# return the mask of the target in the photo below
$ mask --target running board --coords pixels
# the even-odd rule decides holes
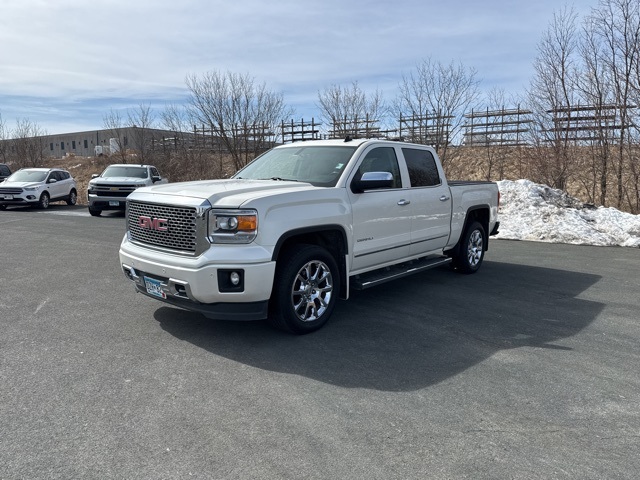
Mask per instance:
[[[357,275],[351,279],[351,287],[356,290],[363,290],[390,281],[417,273],[426,270],[451,263],[452,259],[448,257],[440,256],[435,257],[428,257],[376,270],[359,275]]]

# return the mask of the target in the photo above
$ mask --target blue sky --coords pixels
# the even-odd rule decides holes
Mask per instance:
[[[283,93],[285,102],[295,110],[294,119],[320,117],[316,107],[318,92],[332,85],[349,85],[356,80],[364,91],[380,90],[387,102],[395,98],[399,81],[414,70],[417,64],[428,57],[446,64],[454,61],[475,69],[483,91],[500,88],[508,95],[521,93],[529,82],[538,43],[556,11],[566,4],[573,7],[581,18],[597,5],[597,0],[577,0],[565,3],[557,0],[437,0],[294,0],[240,0],[232,1],[208,0],[117,0],[88,2],[84,0],[1,0],[0,5],[0,115],[8,128],[14,128],[17,119],[28,119],[50,134],[99,129],[103,128],[105,114],[120,109],[126,119],[126,110],[144,104],[159,112],[168,104],[183,104],[188,96],[185,76],[215,71],[249,74],[272,90]]]

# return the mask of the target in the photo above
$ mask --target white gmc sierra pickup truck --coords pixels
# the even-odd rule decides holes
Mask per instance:
[[[299,334],[315,331],[327,322],[339,298],[348,299],[350,288],[361,289],[447,263],[463,273],[474,273],[480,268],[490,235],[497,233],[499,192],[495,182],[447,182],[436,152],[431,147],[385,140],[347,140],[308,141],[279,146],[260,156],[229,179],[178,183],[140,188],[127,196],[126,231],[118,254],[125,276],[133,281],[138,292],[214,319],[254,320],[267,318],[274,326]]]

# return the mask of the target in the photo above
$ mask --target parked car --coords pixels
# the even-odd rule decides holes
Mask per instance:
[[[100,216],[103,210],[119,210],[124,211],[126,207],[126,199],[128,195],[138,188],[159,184],[168,183],[168,179],[161,176],[157,168],[151,165],[117,164],[111,164],[100,174],[94,174],[88,185],[87,197],[89,213],[93,216]]]
[[[10,175],[0,186],[0,209],[4,210],[7,206],[16,205],[26,205],[37,206],[43,209],[49,208],[50,202],[59,201],[65,201],[69,205],[75,205],[77,201],[77,189],[75,180],[68,171],[57,168],[23,168]]]
[[[0,163],[0,183],[2,183],[6,178],[10,176],[12,172],[6,164]]]

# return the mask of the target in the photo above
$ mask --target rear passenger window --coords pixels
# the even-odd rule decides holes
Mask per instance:
[[[427,150],[407,148],[401,148],[405,158],[409,173],[411,187],[422,187],[439,185],[441,182],[435,160],[431,152]]]

